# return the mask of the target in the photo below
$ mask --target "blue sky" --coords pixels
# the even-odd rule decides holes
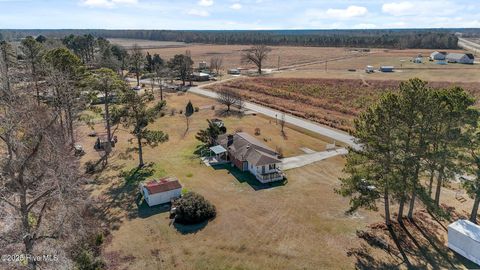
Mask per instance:
[[[203,0],[65,0],[0,0],[0,28],[64,28],[135,29],[246,29],[355,29],[378,28],[430,28],[453,27],[480,27],[480,0],[365,0],[361,1],[349,0]]]

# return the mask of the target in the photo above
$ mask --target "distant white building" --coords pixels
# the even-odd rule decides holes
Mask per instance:
[[[446,60],[450,63],[471,64],[474,64],[474,58],[473,54],[467,53],[468,54],[462,53],[449,53],[448,55],[447,53]]]
[[[431,52],[430,59],[432,61],[441,61],[446,60],[446,57],[447,53],[445,52],[440,52],[436,51],[432,53]]]
[[[158,180],[154,180],[144,183],[140,184],[139,188],[142,195],[149,206],[153,206],[157,205],[171,202],[172,199],[176,199],[181,197],[182,186],[178,180],[173,177],[169,177]]]
[[[480,226],[473,223],[467,220],[458,220],[448,226],[448,247],[464,257],[479,265],[480,265]]]

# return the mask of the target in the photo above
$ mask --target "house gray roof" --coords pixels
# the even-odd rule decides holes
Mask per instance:
[[[474,58],[473,54],[467,53],[469,54],[461,53],[449,53],[447,56],[448,59],[455,60],[460,60],[464,57],[466,56],[470,59],[474,59]]]
[[[278,163],[282,162],[277,158],[278,154],[275,151],[258,140],[252,136],[244,132],[240,132],[232,135],[222,135],[217,139],[217,143],[225,148],[229,150],[229,153],[239,160],[243,161],[247,161],[251,164],[256,166],[260,166],[268,164]]]

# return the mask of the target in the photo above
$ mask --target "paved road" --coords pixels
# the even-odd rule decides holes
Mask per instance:
[[[344,148],[334,150],[321,152],[317,152],[298,156],[287,158],[282,159],[282,170],[288,170],[301,167],[323,160],[340,155],[345,155],[349,152]]]
[[[285,122],[292,125],[302,128],[321,135],[330,138],[335,141],[343,143],[355,149],[359,149],[360,147],[355,141],[353,137],[342,131],[332,129],[324,126],[317,123],[313,122],[300,118],[287,114],[285,114]],[[249,110],[254,111],[272,118],[276,118],[280,119],[283,113],[279,111],[249,102],[245,102],[244,107]],[[215,99],[218,97],[218,93],[198,87],[192,87],[187,91],[189,92],[200,95],[210,98]],[[150,80],[141,80],[141,83],[150,83]]]
[[[354,138],[346,133],[325,127],[321,125],[310,121],[286,114],[285,119],[286,123],[296,126],[327,137],[332,138],[332,140],[346,144],[358,150],[359,145],[355,143]],[[245,108],[267,116],[272,118],[276,118],[280,119],[282,112],[262,106],[249,102],[245,102],[244,105]],[[211,98],[217,98],[217,93],[211,91],[196,87],[189,88],[189,92],[197,94]]]
[[[463,48],[467,50],[469,50],[473,52],[474,54],[478,54],[478,53],[480,50],[480,44],[478,44],[469,40],[463,39],[464,38],[459,38],[459,40],[458,45]]]

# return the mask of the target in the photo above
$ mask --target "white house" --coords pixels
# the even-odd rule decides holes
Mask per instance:
[[[280,168],[282,162],[279,158],[279,154],[249,134],[243,132],[239,132],[232,135],[223,134],[218,137],[217,142],[226,151],[227,159],[230,162],[241,171],[248,171],[256,177],[256,179],[262,183],[266,183],[283,180],[284,179],[284,175]]]
[[[446,54],[448,53],[444,52],[440,52],[436,51],[432,53],[431,52],[430,59],[432,61],[441,61],[446,60]]]
[[[473,223],[467,220],[458,220],[448,226],[448,247],[466,258],[479,265],[480,265],[480,226]]]
[[[467,53],[468,54],[462,53],[449,53],[448,55],[447,53],[446,60],[450,63],[471,64],[474,64],[474,58],[473,54]]]
[[[154,180],[144,183],[140,184],[140,191],[149,206],[153,206],[157,205],[171,202],[172,199],[176,199],[181,196],[182,186],[176,178],[172,177],[168,177],[158,180]]]

